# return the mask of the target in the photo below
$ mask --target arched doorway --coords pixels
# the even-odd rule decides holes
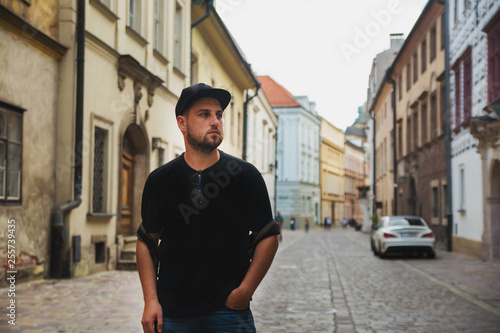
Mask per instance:
[[[497,260],[500,259],[500,163],[497,159],[493,163],[491,170],[491,180],[490,184],[491,188],[491,195],[489,201],[490,209],[491,247],[493,258]]]
[[[149,173],[148,152],[148,142],[144,131],[137,124],[130,124],[122,135],[120,171],[121,176],[119,209],[120,215],[119,234],[126,236],[135,234],[141,220],[140,209],[143,186]]]

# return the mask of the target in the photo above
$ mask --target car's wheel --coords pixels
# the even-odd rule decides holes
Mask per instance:
[[[427,254],[427,257],[431,259],[437,258],[436,257],[436,253],[434,251],[430,250]]]

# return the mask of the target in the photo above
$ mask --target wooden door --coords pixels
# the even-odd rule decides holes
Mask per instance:
[[[133,156],[125,151],[124,150],[122,157],[122,172],[121,205],[121,235],[131,235],[132,233],[133,200],[133,186],[134,182],[133,175]]]

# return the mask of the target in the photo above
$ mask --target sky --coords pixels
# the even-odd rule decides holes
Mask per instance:
[[[339,129],[344,130],[354,122],[358,114],[358,108],[365,102],[369,75],[374,57],[390,47],[390,33],[403,33],[406,38],[428,0],[230,0],[216,0],[217,11],[240,47],[247,61],[256,75],[268,75],[285,88],[294,96],[308,96],[310,102],[316,102],[316,112]]]

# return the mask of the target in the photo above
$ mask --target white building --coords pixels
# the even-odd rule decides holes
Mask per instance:
[[[285,227],[289,227],[289,219],[294,215],[297,228],[303,227],[306,218],[311,225],[319,222],[320,210],[319,161],[319,143],[320,119],[314,109],[315,104],[310,102],[306,96],[294,97],[283,87],[268,76],[259,76],[258,80],[262,83],[262,88],[273,109],[278,117],[278,131],[276,159],[277,161],[276,210],[281,212],[285,222]]]
[[[500,205],[500,190],[493,191],[491,181],[500,177],[498,148],[494,148],[498,142],[497,135],[485,135],[487,131],[482,131],[476,120],[485,120],[488,113],[484,110],[488,105],[499,104],[500,97],[498,83],[500,63],[499,56],[500,49],[497,42],[500,35],[500,1],[480,0],[478,1],[454,1],[450,3],[449,18],[451,79],[450,77],[451,127],[454,133],[451,147],[453,235],[453,250],[478,256],[486,260],[500,257],[500,218],[498,212]]]
[[[247,122],[246,149],[244,146],[244,158],[258,168],[263,177],[267,187],[273,211],[275,213],[275,176],[276,162],[275,158],[276,144],[276,132],[278,124],[278,119],[271,105],[267,99],[263,90],[259,89],[256,96],[255,91],[249,90],[248,93],[250,99],[247,108],[247,113],[248,117]]]

